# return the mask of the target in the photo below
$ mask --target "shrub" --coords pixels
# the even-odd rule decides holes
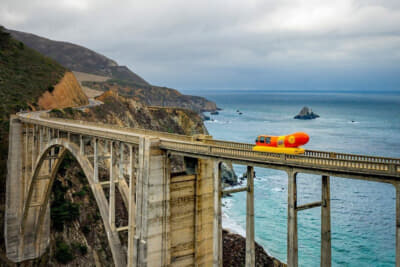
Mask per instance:
[[[91,230],[89,226],[85,225],[82,227],[82,232],[86,235],[90,233]]]
[[[81,254],[82,255],[86,255],[87,254],[87,250],[88,250],[87,246],[83,244],[80,244],[79,246],[79,250]]]
[[[57,240],[59,241],[56,241],[56,248],[55,257],[58,262],[65,264],[73,260],[74,258],[74,254],[73,256],[71,248],[68,244],[61,240]]]
[[[56,180],[53,186],[53,190],[54,198],[51,204],[51,218],[53,226],[56,231],[63,231],[65,223],[70,222],[74,220],[79,218],[79,204],[73,203],[65,199],[65,192],[67,191],[67,187],[63,186],[60,181]]]

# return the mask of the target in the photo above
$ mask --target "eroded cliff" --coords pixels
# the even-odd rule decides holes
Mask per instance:
[[[72,72],[66,72],[60,82],[53,87],[51,87],[39,97],[38,104],[40,109],[48,110],[49,109],[70,107],[74,107],[81,106],[89,104],[88,98],[81,89],[80,85]]]

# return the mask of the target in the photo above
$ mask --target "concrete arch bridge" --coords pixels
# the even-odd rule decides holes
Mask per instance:
[[[394,184],[396,192],[396,234],[396,266],[400,266],[400,159],[367,156],[318,151],[308,151],[303,155],[292,155],[252,151],[252,144],[213,140],[209,135],[186,136],[139,129],[132,129],[102,124],[42,117],[39,113],[28,113],[11,116],[10,128],[5,227],[5,239],[8,258],[15,262],[39,257],[49,245],[50,231],[50,215],[49,200],[55,176],[67,151],[78,161],[87,179],[98,206],[116,266],[222,266],[221,196],[243,191],[247,191],[246,216],[246,266],[255,266],[254,223],[253,167],[278,169],[288,173],[288,228],[287,232],[288,252],[287,258],[288,266],[298,266],[297,216],[299,211],[310,208],[321,207],[321,266],[331,266],[330,176],[374,181]],[[296,177],[298,173],[308,173],[320,175],[322,180],[321,201],[297,206],[297,194]],[[221,189],[220,163],[225,161],[247,166],[247,186]],[[117,225],[115,213],[116,189],[120,192],[129,217],[127,225]],[[187,173],[177,175],[171,175],[170,155],[183,155]],[[123,244],[119,237],[121,230],[128,233],[128,244]],[[106,168],[109,174],[107,179],[99,176],[99,168]]]

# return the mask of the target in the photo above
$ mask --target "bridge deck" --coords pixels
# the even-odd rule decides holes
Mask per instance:
[[[297,169],[302,172],[323,174],[341,177],[374,180],[382,182],[396,182],[400,181],[400,159],[374,156],[370,156],[332,152],[308,150],[302,155],[292,155],[275,153],[252,151],[254,145],[250,144],[203,138],[200,139],[195,137],[141,129],[136,129],[83,121],[76,121],[72,120],[43,118],[37,113],[31,114],[29,118],[26,114],[19,115],[21,121],[61,130],[76,134],[95,136],[107,139],[117,140],[138,145],[140,135],[152,136],[160,139],[160,147],[177,154],[192,155],[199,157],[216,158],[231,161],[234,163],[278,169],[286,170],[289,168]]]

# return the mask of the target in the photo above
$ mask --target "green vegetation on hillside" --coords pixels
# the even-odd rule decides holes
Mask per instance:
[[[0,25],[0,97],[1,101],[0,110],[0,204],[0,215],[0,241],[3,237],[2,230],[3,219],[5,184],[5,178],[7,169],[6,164],[8,153],[8,142],[9,120],[10,115],[22,110],[35,108],[38,97],[42,95],[47,90],[51,91],[65,73],[66,69],[57,63],[33,50],[26,46],[21,42],[14,40]]]
[[[149,85],[144,79],[125,66],[119,66],[115,61],[87,48],[67,42],[55,41],[32,34],[17,31],[9,30],[13,37],[18,40],[23,42],[30,47],[53,59],[65,67],[74,71],[89,73],[104,76],[106,76],[118,79],[131,81],[141,85]]]

